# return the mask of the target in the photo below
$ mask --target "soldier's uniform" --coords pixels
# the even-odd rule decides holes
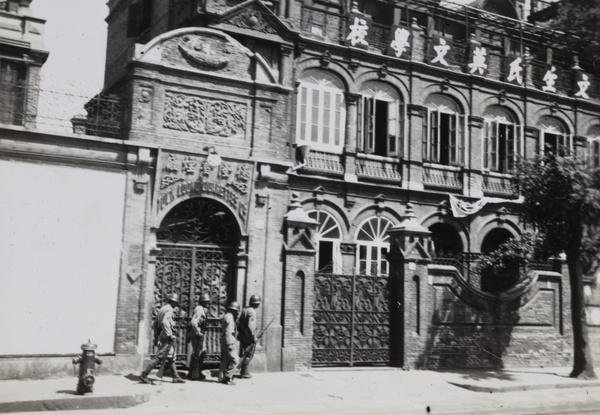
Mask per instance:
[[[240,342],[240,358],[242,359],[240,363],[240,374],[242,378],[252,378],[248,370],[249,365],[254,355],[257,340],[256,336],[257,314],[256,309],[260,304],[260,297],[253,295],[250,299],[250,307],[244,308],[238,320],[238,338]]]
[[[232,380],[236,368],[238,364],[238,359],[236,347],[236,316],[239,311],[239,304],[234,301],[228,305],[227,311],[222,318],[221,357],[219,377],[219,381],[225,384],[232,385],[236,384]]]
[[[172,294],[167,301],[167,304],[163,305],[159,311],[153,326],[154,332],[154,342],[159,348],[154,359],[152,359],[140,376],[140,380],[145,383],[150,383],[148,376],[154,367],[160,363],[165,365],[169,365],[172,373],[174,383],[184,383],[177,371],[175,363],[175,353],[174,344],[176,337],[174,331],[175,324],[174,319],[174,310],[173,306],[178,304],[179,298],[177,294]]]
[[[188,378],[191,380],[203,380],[206,378],[202,371],[203,364],[206,354],[206,349],[204,345],[204,341],[206,332],[207,310],[206,307],[210,300],[207,294],[202,294],[199,300],[199,304],[195,308],[190,323],[188,333],[188,337],[192,345],[192,353],[190,363]]]

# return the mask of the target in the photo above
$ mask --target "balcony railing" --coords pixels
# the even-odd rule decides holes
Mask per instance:
[[[449,166],[423,166],[423,174],[422,179],[425,186],[449,190],[459,190],[463,188],[462,169]]]
[[[518,190],[516,186],[516,180],[512,177],[500,176],[496,176],[484,173],[482,177],[482,190],[485,195],[501,196],[510,197],[514,197],[518,195]]]
[[[399,161],[376,160],[363,158],[357,158],[356,163],[356,173],[359,178],[388,181],[401,182],[402,178],[401,170],[401,165]]]
[[[344,173],[344,167],[342,162],[341,155],[311,150],[307,157],[306,164],[302,169],[306,171],[324,174],[343,175]]]
[[[67,133],[73,132],[83,134],[116,138],[121,136],[121,104],[119,96],[106,94],[98,94],[93,97],[76,92],[48,89],[33,87],[24,82],[0,83],[0,124],[33,128],[42,131],[49,131]],[[76,115],[85,111],[86,115]]]

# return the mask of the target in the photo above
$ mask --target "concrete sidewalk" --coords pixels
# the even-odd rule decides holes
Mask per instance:
[[[138,412],[160,414],[168,406],[171,413],[189,413],[200,404],[204,413],[223,413],[228,410],[232,413],[288,414],[315,413],[376,413],[383,414],[402,409],[402,413],[420,413],[429,407],[444,408],[440,413],[468,413],[464,405],[467,400],[472,402],[473,410],[489,403],[489,396],[493,393],[498,403],[503,400],[496,394],[511,395],[510,400],[516,403],[514,392],[547,390],[550,397],[559,389],[582,388],[596,391],[590,399],[599,399],[585,403],[588,408],[600,407],[600,380],[584,381],[568,378],[570,368],[433,371],[406,371],[396,368],[334,368],[295,372],[257,374],[250,380],[236,380],[237,386],[225,386],[216,382],[214,370],[206,381],[172,385],[170,376],[158,381],[154,371],[149,377],[156,380],[155,385],[140,384],[136,375],[120,376],[97,376],[93,394],[75,395],[77,379],[73,377],[64,379],[0,381],[0,412],[33,412],[47,410],[75,411],[92,409],[103,410],[140,406]],[[582,402],[570,403],[556,397],[555,401],[567,410],[572,403],[574,409]],[[492,402],[486,413],[492,413]]]
[[[0,381],[0,413],[15,412],[32,412],[49,410],[53,411],[64,410],[126,408],[148,401],[152,396],[162,391],[163,385],[147,385],[139,383],[136,376],[97,376],[94,387],[94,393],[82,395],[76,394],[77,382],[77,377],[55,379],[37,380],[8,380]]]

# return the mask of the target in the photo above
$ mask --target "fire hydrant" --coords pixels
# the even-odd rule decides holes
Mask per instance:
[[[88,344],[81,344],[82,354],[80,356],[73,358],[72,362],[75,370],[75,365],[80,364],[79,373],[79,379],[77,387],[77,394],[84,394],[89,392],[93,392],[93,387],[95,380],[94,375],[97,373],[96,368],[96,364],[101,366],[102,362],[95,354],[95,352],[97,345],[88,340]]]

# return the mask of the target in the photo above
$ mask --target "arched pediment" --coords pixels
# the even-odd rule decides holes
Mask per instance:
[[[232,37],[222,32],[216,30],[203,28],[182,28],[165,33],[155,38],[146,45],[136,51],[134,61],[153,64],[186,70],[193,70],[205,72],[216,72],[220,75],[230,76],[240,79],[251,80],[253,52],[248,49]]]

